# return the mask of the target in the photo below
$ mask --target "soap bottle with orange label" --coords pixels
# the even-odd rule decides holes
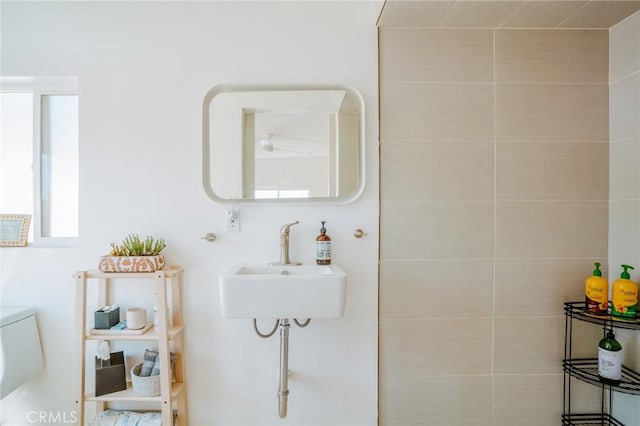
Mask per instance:
[[[613,283],[612,292],[612,315],[615,319],[622,320],[632,321],[636,320],[638,300],[638,285],[634,282],[630,280],[630,274],[628,273],[628,269],[634,269],[631,265],[622,265],[623,271],[619,279]]]
[[[585,313],[595,316],[606,316],[608,312],[608,283],[606,279],[602,277],[602,273],[599,268],[601,264],[595,261],[594,265],[595,267],[592,274],[585,282]]]

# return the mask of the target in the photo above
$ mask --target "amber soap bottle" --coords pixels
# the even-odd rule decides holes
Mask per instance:
[[[316,239],[316,263],[319,265],[329,265],[331,262],[331,239],[326,233],[325,225],[326,221],[322,221],[322,226],[320,230],[320,234]]]

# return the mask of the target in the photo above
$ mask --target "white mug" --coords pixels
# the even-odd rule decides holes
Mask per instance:
[[[127,329],[141,329],[145,327],[146,323],[146,309],[141,307],[131,307],[127,309],[126,317],[127,325]]]

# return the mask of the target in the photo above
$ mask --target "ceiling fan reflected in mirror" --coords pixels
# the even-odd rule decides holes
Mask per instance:
[[[267,133],[257,139],[257,142],[262,151],[271,153],[278,152],[283,152],[296,154],[301,155],[313,155],[313,152],[308,152],[285,148],[279,145],[278,146],[274,143],[274,139],[275,135],[272,133]]]

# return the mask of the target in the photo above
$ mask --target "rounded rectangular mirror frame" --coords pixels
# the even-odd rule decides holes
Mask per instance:
[[[223,203],[239,202],[244,203],[309,203],[342,204],[351,202],[358,198],[364,189],[365,166],[364,159],[364,103],[361,94],[352,87],[338,84],[324,85],[251,85],[233,84],[224,84],[216,86],[207,92],[203,101],[203,142],[202,159],[203,187],[205,192],[212,200]],[[225,197],[216,193],[214,189],[214,178],[215,174],[212,164],[216,151],[212,138],[211,111],[215,97],[223,94],[257,92],[299,92],[301,91],[313,92],[318,91],[343,91],[357,103],[357,181],[352,192],[348,194],[322,197],[294,198],[270,198],[266,199],[237,197]],[[242,181],[242,171],[238,171],[237,176]],[[231,143],[239,143],[241,146],[245,144],[241,141]]]

